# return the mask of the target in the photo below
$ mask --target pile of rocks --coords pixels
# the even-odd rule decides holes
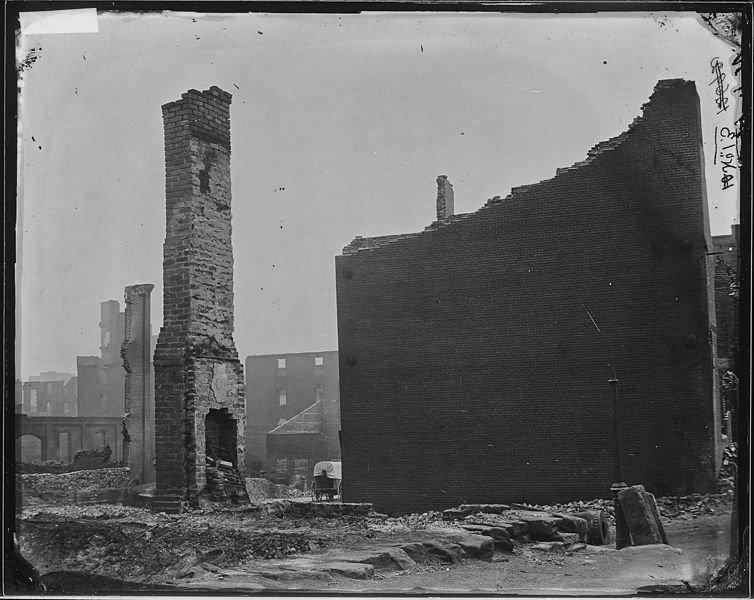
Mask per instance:
[[[720,494],[694,494],[683,496],[658,498],[657,503],[661,516],[668,518],[683,519],[689,519],[708,514],[717,514],[730,509],[733,501],[733,491]]]
[[[594,545],[600,545],[608,542],[608,529],[602,513],[575,515],[564,513],[514,507],[502,504],[467,504],[443,511],[442,518],[447,521],[456,522],[459,527],[471,533],[491,537],[498,549],[510,551],[519,544],[539,542],[532,548],[546,550],[558,549],[569,550],[584,548],[587,542]]]
[[[17,487],[21,492],[23,501],[28,503],[41,502],[57,503],[86,501],[93,495],[106,490],[121,491],[125,494],[130,476],[130,470],[126,467],[77,471],[60,474],[24,474],[17,476]]]
[[[246,478],[245,481],[247,492],[252,503],[257,503],[265,500],[279,498],[283,499],[308,497],[310,495],[306,492],[284,484],[277,484],[264,478]]]

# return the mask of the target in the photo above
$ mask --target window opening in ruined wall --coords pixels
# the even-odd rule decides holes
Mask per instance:
[[[237,465],[237,425],[236,421],[230,414],[227,409],[210,409],[205,421],[205,453],[207,457],[231,462],[234,466]]]
[[[279,404],[281,407],[286,405],[287,403],[287,394],[285,389],[281,389],[280,391],[279,389]]]

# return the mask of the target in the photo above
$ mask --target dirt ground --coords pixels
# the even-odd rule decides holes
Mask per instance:
[[[519,545],[513,552],[495,552],[490,560],[466,559],[452,565],[433,559],[401,571],[379,568],[367,579],[355,579],[338,575],[319,577],[292,574],[272,579],[259,578],[258,573],[281,561],[338,552],[345,557],[350,552],[405,542],[429,539],[454,526],[441,520],[437,513],[394,519],[354,517],[300,519],[241,509],[193,511],[182,515],[167,515],[118,505],[66,506],[27,509],[18,525],[23,555],[42,573],[50,591],[70,592],[187,591],[235,592],[257,590],[363,593],[474,593],[544,595],[611,595],[632,594],[645,585],[669,584],[679,587],[700,585],[727,558],[730,530],[730,510],[663,519],[671,546],[646,546],[615,551],[614,546],[591,546],[573,551],[539,551],[530,544]]]

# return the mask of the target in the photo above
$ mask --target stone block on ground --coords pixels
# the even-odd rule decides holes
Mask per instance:
[[[349,551],[343,554],[339,559],[346,562],[364,563],[373,565],[376,569],[392,571],[407,570],[414,567],[416,564],[404,549],[397,547],[384,547],[367,550],[359,550]]]
[[[617,494],[618,500],[622,509],[630,534],[633,546],[638,546],[652,544],[663,544],[662,538],[653,511],[647,498],[643,486],[632,486],[621,490]]]
[[[323,581],[329,581],[331,578],[327,572],[313,569],[298,569],[270,568],[256,571],[255,575],[257,575],[273,581],[282,582],[293,582],[305,579]]]
[[[474,515],[465,518],[464,523],[471,525],[482,525],[492,527],[498,527],[506,530],[510,538],[517,538],[528,533],[528,524],[523,521],[498,515]]]
[[[538,541],[549,541],[554,540],[562,519],[550,516],[548,513],[522,512],[516,515],[517,520],[523,521],[527,524],[528,528],[527,532],[531,539]]]
[[[338,575],[353,579],[367,579],[373,576],[375,568],[372,564],[366,563],[361,563],[342,561],[330,561],[319,564],[318,568],[332,575]]]
[[[444,538],[459,546],[468,557],[479,559],[487,559],[491,558],[494,552],[494,541],[491,536],[481,535],[471,533],[467,534],[453,532],[444,534]]]
[[[578,533],[572,533],[558,532],[555,536],[555,541],[560,541],[567,545],[571,545],[579,543],[581,539]]]
[[[421,542],[414,542],[410,543],[396,545],[404,550],[411,559],[417,563],[422,563],[426,561],[428,554],[427,548]]]
[[[561,532],[568,533],[577,533],[583,543],[587,541],[588,525],[586,519],[573,515],[561,513],[553,513],[554,517],[562,519],[558,527]]]
[[[495,548],[508,551],[512,551],[514,546],[508,530],[501,527],[494,527],[483,525],[478,525],[471,524],[467,525],[463,525],[462,528],[471,533],[492,538]]]
[[[531,549],[546,552],[557,552],[562,551],[566,548],[563,542],[555,541],[544,541],[531,546]]]
[[[647,491],[643,493],[651,511],[660,534],[661,539],[663,544],[668,544],[666,533],[660,516],[658,507],[655,496]]]
[[[455,564],[460,562],[465,556],[465,553],[459,544],[444,542],[434,539],[422,542],[422,543],[427,550],[430,557],[436,558],[444,562]]]

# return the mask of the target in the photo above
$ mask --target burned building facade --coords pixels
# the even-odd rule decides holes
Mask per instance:
[[[288,471],[287,467],[276,468],[275,462],[288,455],[285,445],[289,442],[298,448],[301,444],[292,438],[274,438],[274,456],[268,456],[268,434],[317,402],[323,400],[334,401],[335,411],[339,409],[338,351],[317,352],[293,353],[247,356],[246,361],[246,397],[247,417],[246,440],[247,469],[250,475],[257,475],[260,469],[270,472]],[[295,457],[300,460],[311,453]],[[339,453],[328,458],[339,458]]]
[[[714,487],[716,463],[721,450],[720,412],[713,369],[715,357],[714,271],[705,187],[699,101],[693,81],[667,80],[659,82],[641,114],[622,135],[593,147],[586,159],[542,182],[513,189],[508,198],[492,198],[478,212],[452,215],[452,188],[438,178],[438,220],[418,234],[355,239],[336,260],[344,500],[374,502],[375,509],[392,514],[450,507],[463,502],[518,502],[549,503],[608,496],[615,474],[611,368],[616,367],[624,480],[629,484],[640,483],[656,494],[704,491]]]
[[[121,311],[119,301],[110,300],[100,303],[101,318],[99,323],[101,339],[100,356],[77,356],[77,376],[78,416],[103,416],[122,417],[124,410],[125,373],[120,358],[120,348],[124,338],[125,314]]]
[[[206,463],[208,456],[229,461],[243,472],[245,411],[243,371],[233,339],[233,259],[231,239],[230,133],[229,110],[232,95],[214,86],[205,91],[189,90],[178,100],[162,106],[165,142],[166,190],[166,234],[163,259],[163,321],[154,355],[155,403],[156,490],[153,509],[177,511],[184,500],[195,503],[206,484]]]

